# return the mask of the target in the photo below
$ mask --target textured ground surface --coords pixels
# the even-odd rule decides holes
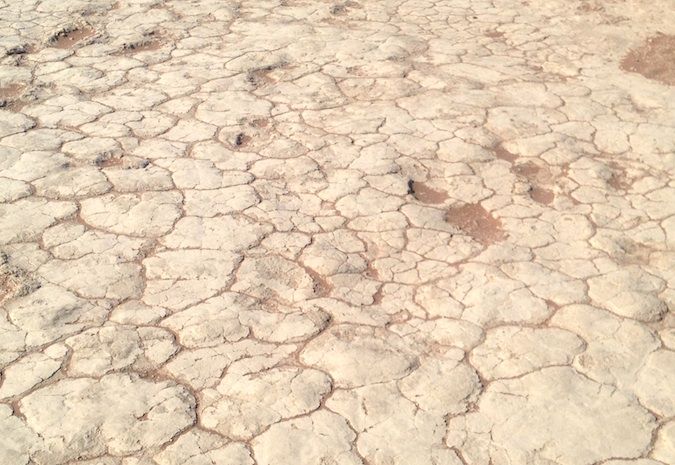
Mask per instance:
[[[0,0],[0,453],[1,465],[655,465],[675,463],[675,11],[671,0],[438,1],[190,0]]]

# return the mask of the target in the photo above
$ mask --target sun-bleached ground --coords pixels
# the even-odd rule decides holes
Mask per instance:
[[[675,11],[671,0],[418,1],[200,0],[0,0],[0,465],[662,465],[675,463]]]

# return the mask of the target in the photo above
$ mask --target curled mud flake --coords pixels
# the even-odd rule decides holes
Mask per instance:
[[[510,152],[501,145],[499,145],[493,149],[494,154],[496,158],[507,161],[507,162],[512,163],[518,158],[518,156]]]
[[[457,227],[483,245],[487,245],[504,239],[505,235],[502,229],[502,225],[500,220],[496,219],[479,204],[466,204],[458,207],[453,207],[448,210],[446,217],[448,223]]]
[[[501,38],[504,36],[504,32],[494,30],[490,30],[485,32],[484,35],[489,38],[493,38],[496,39]]]
[[[95,33],[94,28],[86,27],[70,30],[64,30],[53,36],[50,42],[52,47],[63,49],[67,49],[88,38],[92,37]]]
[[[637,73],[649,79],[655,80],[668,85],[675,85],[675,35],[668,35],[660,34],[646,40],[641,46],[630,51],[623,59],[620,66],[622,70]]]
[[[530,197],[535,201],[542,204],[548,205],[552,203],[555,197],[552,191],[539,186],[533,186],[530,191]]]
[[[448,199],[448,195],[446,192],[432,189],[421,182],[411,181],[409,183],[409,193],[413,195],[415,199],[423,203],[430,204],[442,204]]]

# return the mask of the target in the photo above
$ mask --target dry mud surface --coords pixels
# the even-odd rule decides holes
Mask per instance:
[[[0,465],[660,465],[675,463],[675,11],[671,0],[416,1],[388,0],[313,1],[305,0],[0,0]]]

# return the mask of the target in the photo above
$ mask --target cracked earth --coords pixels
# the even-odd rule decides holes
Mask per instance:
[[[0,0],[0,461],[1,465],[662,465],[675,463],[675,11],[670,0],[435,0],[242,0]]]

